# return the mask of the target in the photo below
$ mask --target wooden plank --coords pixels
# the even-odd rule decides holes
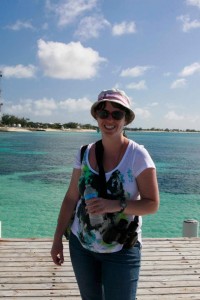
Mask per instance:
[[[183,287],[174,287],[166,288],[167,287],[160,288],[153,288],[155,287],[142,289],[140,287],[138,290],[138,297],[141,295],[164,295],[175,294],[173,295],[180,294],[185,294],[187,297],[187,294],[199,294],[200,296],[200,286],[196,287],[187,286]]]
[[[70,290],[64,289],[52,290],[54,289],[36,290],[32,290],[30,286],[28,290],[22,290],[19,286],[18,289],[12,290],[1,290],[0,293],[0,297],[8,297],[6,296],[13,297],[20,297],[17,299],[21,299],[21,297],[27,297],[27,298],[31,296],[37,297],[40,299],[45,296],[58,296],[56,297],[65,296],[65,297],[72,296],[78,296],[80,295],[78,289]]]
[[[41,277],[35,278],[28,278],[24,277],[23,280],[16,282],[11,280],[7,283],[8,282],[1,282],[1,289],[4,290],[14,290],[19,288],[24,290],[28,290],[30,287],[30,283],[31,285],[31,290],[44,289],[73,289],[78,288],[77,284],[74,278],[73,279],[72,277],[70,282],[69,278],[63,278],[56,281],[51,279],[45,280],[40,280]],[[147,289],[152,288],[155,290],[159,288],[160,289],[166,288],[165,289],[186,287],[188,285],[188,281],[187,280],[179,281],[169,281],[163,280],[162,282],[160,281],[149,281],[143,282],[145,281],[141,280],[140,285],[140,289]],[[193,286],[189,288],[198,288],[199,290],[199,280],[193,280],[192,285]]]
[[[26,277],[28,276],[20,277],[15,277],[17,276],[11,277],[0,277],[0,284],[11,284],[9,283],[16,284],[23,284],[48,283],[52,282],[55,283],[76,283],[76,279],[75,279],[74,275],[72,276],[55,276],[57,277],[49,276],[44,277],[38,276],[32,276]],[[195,282],[195,277],[194,280]]]
[[[154,295],[145,295],[139,296],[138,295],[137,300],[168,300],[200,300],[200,295],[194,294],[186,294],[188,295],[180,294],[169,294],[167,295],[160,295],[162,296]]]
[[[154,294],[153,296],[144,295],[141,297],[137,298],[137,300],[161,300],[159,299],[166,300],[200,300],[199,295],[191,294],[189,294],[188,293],[187,298],[183,295],[166,295],[168,296],[162,295],[162,298],[155,298]],[[64,295],[64,297],[56,296],[41,296],[43,297],[39,299],[50,300],[81,300],[80,296],[67,296],[67,299]],[[21,297],[21,295],[19,299],[19,297],[15,297],[11,296],[13,297],[6,297],[6,300],[35,300],[38,298],[36,297]]]
[[[46,283],[35,283],[37,284],[31,283],[31,290],[58,290],[56,289],[62,290],[68,289],[66,290],[74,290],[74,289],[78,290],[78,287],[76,281],[75,283],[67,282],[57,284],[55,283],[48,282]],[[29,290],[30,288],[30,284],[16,284],[12,283],[14,284],[1,284],[1,290],[18,290],[20,286],[20,290]]]
[[[72,283],[76,283],[76,280],[74,276],[66,276],[61,276],[22,276],[18,276],[0,277],[0,284],[11,284],[9,283],[18,284],[26,284],[43,283],[47,283],[51,282],[58,283],[62,283],[67,282]],[[200,280],[199,275],[183,275],[179,276],[175,279],[174,277],[165,275],[162,279],[163,280],[158,281],[158,278],[155,277],[143,276],[140,277],[140,287],[144,288],[150,284],[155,287],[158,283],[163,285],[167,283],[171,286],[181,285],[186,283],[187,286],[189,280],[191,285],[195,285]]]
[[[172,265],[176,264],[176,262],[183,264],[187,264],[192,263],[190,264],[200,263],[199,256],[199,255],[194,256],[190,255],[185,256],[179,255],[175,256],[171,258],[170,256],[164,256],[164,254],[161,258],[160,256],[156,257],[150,257],[146,255],[148,254],[143,253],[142,258],[142,263],[144,266],[148,266],[150,264],[155,264],[159,265],[159,264],[163,265],[168,263]],[[52,262],[49,253],[49,257],[43,257],[35,255],[36,256],[27,256],[23,257],[19,256],[5,257],[0,260],[0,266],[9,265],[16,265],[24,263],[24,265],[30,263],[28,264],[43,265],[52,265]],[[69,258],[65,256],[65,263],[71,265],[71,263],[70,258]]]
[[[194,266],[196,267],[189,266],[177,265],[177,267],[175,267],[176,265],[169,269],[170,266],[165,265],[164,267],[162,266],[149,266],[148,268],[144,268],[142,265],[141,271],[141,275],[145,274],[149,274],[151,273],[153,275],[160,274],[162,270],[164,275],[165,274],[177,274],[175,275],[182,274],[193,274],[195,273],[200,275],[200,272],[196,270],[198,269],[196,268],[200,269],[200,265]],[[53,269],[51,266],[47,267],[43,266],[35,266],[27,265],[25,266],[8,266],[2,267],[0,272],[0,276],[2,276],[2,273],[14,272],[18,272],[18,271],[26,273],[29,272],[33,273],[40,272],[47,272]],[[54,268],[53,270],[60,273],[65,272],[73,272],[72,266],[66,266],[64,271],[62,268],[61,270]]]
[[[27,296],[23,297],[24,296],[20,296],[20,298],[17,296],[6,296],[6,300],[35,300],[39,299],[50,300],[67,300],[65,299],[70,300],[81,300],[81,297],[79,296],[72,295],[65,297],[67,296],[60,296],[53,295],[49,296],[42,296],[42,298],[36,296],[36,297],[29,296],[27,299]]]

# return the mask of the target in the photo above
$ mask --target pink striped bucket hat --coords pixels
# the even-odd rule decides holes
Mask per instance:
[[[95,109],[100,102],[104,102],[107,101],[120,104],[120,105],[124,107],[128,112],[126,116],[126,125],[127,125],[133,121],[135,117],[135,115],[133,111],[130,106],[130,102],[129,98],[125,93],[124,91],[117,89],[112,89],[110,90],[103,90],[98,96],[98,98],[96,102],[92,105],[91,109],[91,113],[94,118],[96,118]]]

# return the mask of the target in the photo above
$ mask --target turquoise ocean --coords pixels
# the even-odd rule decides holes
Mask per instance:
[[[0,132],[0,220],[2,224],[2,238],[52,237],[54,232],[61,203],[67,189],[72,171],[75,153],[80,146],[100,139],[100,134],[93,132],[80,133],[74,132]],[[143,217],[143,237],[182,237],[183,220],[194,219],[200,221],[200,133],[140,132],[126,132],[129,138],[145,146],[151,155],[156,165],[161,199],[160,208],[156,214]]]

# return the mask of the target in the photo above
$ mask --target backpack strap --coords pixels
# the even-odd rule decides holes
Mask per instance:
[[[107,196],[107,192],[106,181],[105,173],[103,165],[103,158],[104,150],[102,142],[102,140],[100,140],[95,143],[96,146],[95,149],[96,160],[98,165],[99,171],[99,195],[104,198],[108,197]]]
[[[73,222],[75,214],[75,212],[76,208],[75,208],[72,216],[68,226],[67,227],[63,235],[65,236],[68,241],[69,239],[71,230],[71,226]],[[85,145],[81,147],[80,154],[80,160],[82,164],[84,154],[86,150],[88,145]]]

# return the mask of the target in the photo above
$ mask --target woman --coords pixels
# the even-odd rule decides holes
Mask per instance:
[[[88,145],[81,163],[80,152],[78,152],[69,188],[63,201],[58,220],[51,252],[52,258],[55,264],[60,265],[64,262],[62,238],[76,207],[76,214],[71,229],[69,244],[71,260],[81,295],[83,300],[135,300],[139,275],[141,252],[141,216],[154,213],[159,209],[159,194],[155,166],[148,152],[141,146],[123,135],[123,128],[134,120],[135,115],[131,108],[129,99],[123,91],[114,89],[100,92],[97,101],[91,106],[91,114],[97,121],[102,135],[103,155],[102,161],[106,179],[106,197],[94,195],[92,199],[85,201],[84,193],[88,184],[97,190],[99,186],[99,169],[95,152],[97,144],[93,143]],[[96,226],[91,224],[90,217],[100,217],[104,221]],[[101,195],[101,189],[98,194]]]

